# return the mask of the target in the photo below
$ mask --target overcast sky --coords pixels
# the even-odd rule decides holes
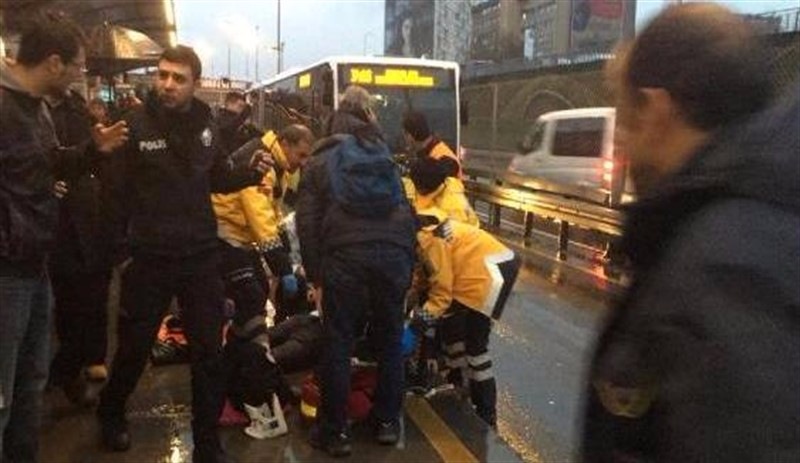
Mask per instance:
[[[222,76],[228,73],[228,48],[231,56],[231,73],[235,78],[255,78],[255,61],[254,44],[258,43],[258,61],[259,75],[262,79],[274,75],[277,61],[274,49],[276,44],[277,0],[175,0],[176,18],[179,42],[194,46],[203,59],[205,76]],[[308,65],[326,56],[346,54],[383,54],[384,0],[281,0],[281,39],[285,44],[283,69]],[[798,7],[798,0],[733,0],[723,2],[742,12],[752,13]],[[666,3],[662,0],[639,0],[637,8],[637,28],[641,26]],[[439,0],[444,1],[468,1],[464,0]]]

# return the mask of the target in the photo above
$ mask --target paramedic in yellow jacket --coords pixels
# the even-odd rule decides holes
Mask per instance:
[[[404,115],[402,123],[405,141],[417,159],[429,158],[440,164],[445,170],[448,176],[459,179],[463,179],[463,174],[461,162],[459,158],[445,142],[441,140],[431,131],[425,115],[416,111],[410,111]]]
[[[267,347],[266,339],[265,306],[269,291],[267,278],[263,271],[260,256],[264,257],[272,274],[280,279],[279,288],[285,295],[297,291],[297,281],[290,264],[289,251],[284,245],[280,235],[280,222],[282,218],[281,201],[284,194],[288,176],[304,165],[309,155],[314,141],[311,131],[303,125],[289,125],[276,135],[272,130],[260,138],[247,143],[261,143],[271,154],[276,166],[265,174],[260,185],[247,188],[231,194],[212,194],[212,202],[217,217],[218,235],[222,243],[222,259],[221,268],[228,296],[235,302],[236,310],[225,353],[233,364],[237,359],[264,358],[264,352]],[[250,394],[246,391],[238,398],[253,406],[264,402],[251,398],[259,392]],[[258,378],[238,378],[243,383],[258,386],[264,383]],[[268,372],[268,367],[248,370]]]
[[[407,184],[407,195],[411,200],[416,210],[420,211],[434,207],[443,211],[449,219],[479,227],[480,221],[467,199],[462,181],[448,175],[446,167],[431,158],[421,158],[412,162],[409,174],[413,195],[408,194],[409,189]]]
[[[438,320],[440,333],[444,343],[448,364],[452,368],[466,364],[465,375],[469,381],[470,397],[478,415],[491,426],[496,426],[496,385],[492,370],[492,361],[488,354],[488,345],[492,319],[499,319],[517,277],[520,265],[519,258],[490,234],[474,226],[447,219],[443,211],[433,208],[417,212],[421,228],[417,235],[422,272],[428,281],[427,298],[415,314],[414,325],[424,327]]]

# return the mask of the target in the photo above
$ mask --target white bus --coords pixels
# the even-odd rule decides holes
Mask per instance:
[[[457,63],[424,59],[383,57],[331,57],[307,67],[282,73],[253,87],[248,93],[253,109],[253,121],[259,128],[277,130],[288,124],[300,122],[309,126],[317,136],[322,136],[328,116],[337,108],[340,96],[349,85],[358,85],[368,90],[377,100],[376,113],[388,144],[395,154],[403,153],[405,149],[401,126],[403,114],[410,109],[419,111],[427,116],[431,129],[454,150],[459,146],[459,68]]]

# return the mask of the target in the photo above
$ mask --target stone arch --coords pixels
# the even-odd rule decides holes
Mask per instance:
[[[545,113],[559,110],[570,109],[575,107],[574,103],[566,97],[559,93],[554,91],[545,89],[537,92],[530,97],[523,114],[523,119],[530,121],[534,121],[540,116]]]

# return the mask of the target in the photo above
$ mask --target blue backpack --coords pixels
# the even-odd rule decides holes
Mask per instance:
[[[328,154],[327,166],[334,199],[347,213],[358,216],[373,218],[388,216],[404,199],[399,171],[387,146],[382,142],[360,141],[352,135],[335,135],[334,138],[339,141]]]

